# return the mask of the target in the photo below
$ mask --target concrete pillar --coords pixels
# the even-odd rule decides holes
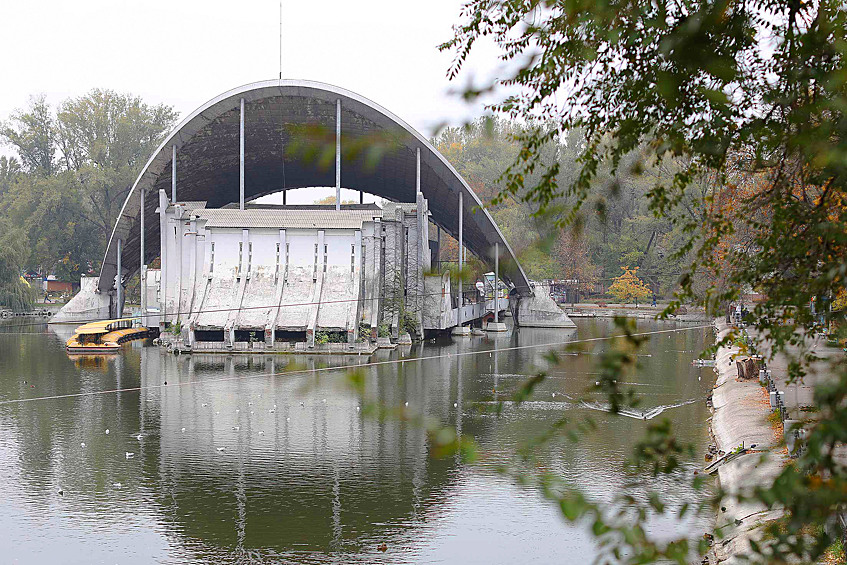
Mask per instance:
[[[451,331],[452,335],[467,336],[471,334],[470,329],[463,326],[463,313],[462,309],[463,305],[462,282],[461,277],[462,274],[464,253],[463,252],[463,194],[460,188],[459,197],[459,215],[458,252],[459,250],[458,258],[459,274],[457,286],[458,299],[457,322],[457,326]]]
[[[176,147],[174,144],[172,147],[172,183],[171,202],[176,204],[177,198],[177,186],[176,177],[177,173],[176,160]]]
[[[420,148],[416,148],[416,193],[421,193],[421,180],[420,157]]]
[[[340,210],[341,202],[341,137],[341,103],[340,99],[337,99],[336,110],[336,210]]]
[[[141,295],[141,312],[140,325],[146,328],[147,308],[147,267],[145,261],[145,190],[140,190],[140,271],[139,271]]]
[[[122,239],[117,240],[116,278],[115,282],[116,286],[116,318],[120,318],[122,315],[123,305],[123,301],[122,268]]]
[[[485,330],[493,332],[503,332],[507,329],[504,323],[500,321],[499,312],[499,296],[498,292],[499,282],[499,242],[495,242],[494,251],[495,258],[494,281],[494,296],[493,305],[495,320],[487,324]],[[495,352],[495,364],[496,362],[496,350]]]
[[[440,225],[436,225],[437,229],[437,253],[436,257],[437,267],[439,274],[441,271],[440,258],[441,230]]]
[[[463,305],[462,284],[461,276],[461,272],[463,268],[463,261],[464,257],[463,248],[463,194],[460,188],[459,199],[459,209],[458,222],[459,226],[458,235],[458,266],[460,274],[457,287],[458,289],[458,305],[460,309]],[[460,312],[460,318],[458,322],[460,326],[462,322],[461,317],[461,309]]]
[[[361,204],[365,203],[363,201],[363,191],[360,191],[360,195],[359,202]]]
[[[245,101],[242,97],[240,101],[240,174],[239,178],[240,186],[240,201],[239,199],[240,210],[244,210],[245,180],[245,127],[244,123],[245,117]]]
[[[287,204],[287,200],[286,198],[287,192],[288,191],[284,190],[282,192],[282,197],[283,201],[282,204],[285,205]]]
[[[494,292],[495,300],[499,299],[498,298],[498,292],[497,292],[499,284],[499,242],[495,242],[495,263]]]
[[[169,265],[170,255],[167,251],[167,242],[169,237],[168,224],[168,207],[167,192],[163,189],[159,189],[160,232],[161,259],[160,276],[160,315],[159,317],[160,329],[163,333],[168,321],[168,289]]]

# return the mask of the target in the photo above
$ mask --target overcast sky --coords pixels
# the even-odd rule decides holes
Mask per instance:
[[[31,94],[44,93],[53,104],[96,87],[140,95],[146,102],[171,104],[184,116],[215,95],[242,84],[279,76],[279,0],[244,0],[236,3],[204,0],[84,0],[66,1],[40,0],[4,2],[0,24],[0,51],[3,55],[0,119],[5,119],[16,109],[25,107]],[[480,107],[468,107],[447,92],[460,86],[445,79],[451,55],[437,52],[436,45],[449,38],[461,6],[460,0],[430,0],[424,3],[387,0],[294,2],[283,0],[283,77],[317,80],[340,86],[365,96],[392,111],[428,137],[439,122],[457,123],[481,113]],[[481,53],[470,64],[478,77],[496,74],[497,63]]]
[[[5,1],[0,22],[0,51],[3,55],[0,121],[27,105],[31,95],[43,93],[54,106],[66,98],[82,95],[93,88],[106,88],[141,96],[146,102],[171,104],[183,117],[214,96],[242,84],[280,76],[280,0],[245,0],[238,2],[199,0],[65,0]],[[482,45],[466,67],[470,72],[455,84],[445,78],[452,54],[439,52],[435,46],[451,37],[451,26],[458,18],[462,0],[430,0],[423,2],[384,0],[304,2],[282,1],[282,77],[327,82],[359,93],[392,111],[429,138],[440,124],[456,125],[482,114],[482,105],[468,106],[451,93],[472,76],[479,82],[497,75],[499,66],[493,46]],[[289,203],[309,201],[317,194],[292,194]],[[0,145],[0,153],[11,153],[11,147]]]

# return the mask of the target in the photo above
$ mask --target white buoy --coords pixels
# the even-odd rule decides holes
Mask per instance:
[[[286,421],[290,421],[290,417],[288,417],[287,416]]]
[[[107,435],[110,433],[109,429],[106,429],[105,432],[106,436]]]
[[[453,406],[454,408],[457,407],[457,403],[454,402]]]
[[[85,448],[86,446],[86,445],[83,441],[80,445],[81,448]]]
[[[182,426],[181,431],[183,434],[186,430],[186,428],[184,427],[183,428]]]
[[[142,435],[140,434],[136,435],[135,437],[139,442],[142,438]]]
[[[123,484],[119,482],[115,482],[114,484],[113,482],[113,487],[118,489],[122,488]]]

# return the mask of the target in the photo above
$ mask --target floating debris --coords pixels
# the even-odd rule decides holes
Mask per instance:
[[[135,453],[131,452],[125,452],[125,455],[126,459],[129,459],[134,457]]]
[[[691,365],[697,367],[715,367],[715,359],[693,359]]]
[[[215,449],[217,450],[215,451],[221,452],[225,451],[226,448],[224,447],[219,447]]]
[[[117,489],[121,489],[123,485],[119,482],[116,482],[112,484],[113,487]]]

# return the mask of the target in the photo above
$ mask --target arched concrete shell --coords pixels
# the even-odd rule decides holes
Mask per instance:
[[[521,294],[531,294],[528,280],[504,237],[477,197],[451,164],[419,133],[388,110],[353,92],[323,83],[300,80],[270,80],[243,85],[215,97],[187,116],[154,152],[139,175],[120,212],[102,264],[99,287],[104,292],[114,288],[118,238],[123,240],[122,271],[128,278],[140,268],[140,193],[145,192],[145,263],[159,256],[158,190],[171,192],[172,146],[177,148],[177,201],[208,201],[209,208],[239,201],[239,145],[240,99],[245,99],[245,201],[286,189],[319,186],[335,186],[335,151],[336,101],[340,99],[342,143],[341,187],[373,194],[392,201],[414,202],[416,197],[416,149],[421,152],[421,192],[427,198],[433,221],[452,236],[458,238],[458,194],[464,193],[464,243],[471,252],[493,265],[495,242],[500,244],[501,276],[515,285]],[[375,147],[383,151],[368,155]],[[362,148],[358,155],[350,149]]]

